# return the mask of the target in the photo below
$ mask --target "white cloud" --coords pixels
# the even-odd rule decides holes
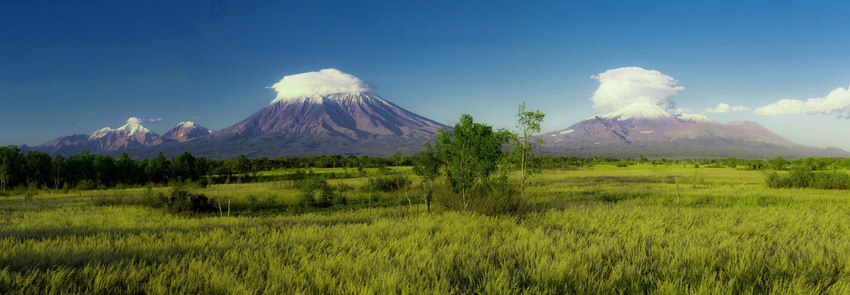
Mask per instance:
[[[271,86],[278,94],[272,103],[283,100],[300,97],[319,95],[324,95],[342,93],[357,93],[370,91],[371,87],[366,83],[360,79],[352,75],[330,68],[332,69],[324,69],[317,72],[310,72],[287,76],[277,83]]]
[[[681,114],[690,112],[693,110],[690,108],[679,108],[675,110],[674,114]]]
[[[136,124],[140,124],[144,122],[144,120],[136,117],[131,117],[125,122],[128,124],[134,125]]]
[[[755,114],[766,116],[776,116],[794,114],[836,114],[840,116],[846,116],[850,115],[850,86],[846,89],[840,87],[831,91],[826,97],[818,98],[810,98],[805,101],[789,99],[783,99],[775,103],[757,108],[754,111]]]
[[[744,106],[731,106],[728,104],[724,103],[720,103],[714,108],[709,108],[705,109],[706,112],[711,113],[724,113],[742,111],[748,111],[749,109],[748,107]]]
[[[640,102],[654,104],[666,109],[673,108],[675,104],[670,100],[674,95],[683,90],[684,86],[676,86],[679,82],[671,77],[654,70],[648,70],[638,67],[621,67],[623,68],[612,69],[591,77],[601,82],[593,96],[594,108],[610,111],[615,111],[623,108],[631,104]]]
[[[126,122],[127,124],[136,125],[143,123],[157,123],[162,121],[163,119],[162,118],[148,119],[143,119],[136,117],[130,117]]]

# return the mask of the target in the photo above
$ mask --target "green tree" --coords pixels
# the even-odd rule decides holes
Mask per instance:
[[[52,162],[52,170],[51,175],[56,177],[55,178],[55,188],[58,189],[62,181],[61,174],[63,170],[63,166],[65,165],[65,158],[59,154],[58,153]]]
[[[534,170],[529,168],[530,159],[535,155],[533,153],[536,148],[544,143],[541,136],[535,139],[531,138],[535,133],[540,133],[540,125],[546,115],[538,110],[534,111],[526,111],[526,105],[524,101],[519,107],[517,115],[517,127],[520,133],[520,138],[513,137],[514,145],[512,151],[519,158],[521,173],[521,196],[524,198],[525,185],[527,178],[531,176]]]
[[[454,193],[460,193],[465,210],[469,204],[469,191],[478,183],[486,181],[491,173],[496,170],[498,161],[503,155],[502,146],[510,141],[513,135],[506,130],[502,129],[495,131],[489,125],[474,123],[472,116],[464,113],[451,131],[439,130],[435,142],[435,147],[438,157],[444,164],[446,177]]]
[[[26,169],[28,182],[36,182],[37,185],[47,186],[49,184],[52,166],[52,159],[49,154],[31,149],[27,154],[26,159]]]
[[[6,187],[9,182],[11,175],[11,173],[9,173],[9,165],[8,163],[4,161],[0,161],[0,186],[2,186],[3,195],[5,196],[6,194]]]
[[[769,161],[770,164],[773,169],[778,170],[785,170],[786,167],[788,163],[785,159],[780,156],[775,159]]]
[[[393,166],[403,166],[404,162],[401,152],[396,152],[389,160]]]
[[[428,212],[430,213],[431,205],[433,198],[433,181],[439,176],[440,168],[443,164],[438,157],[433,147],[430,142],[425,142],[423,150],[414,155],[413,172],[417,175],[421,177],[425,200]]]

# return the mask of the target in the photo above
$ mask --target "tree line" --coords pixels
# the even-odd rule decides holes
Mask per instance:
[[[356,169],[411,165],[411,157],[402,157],[400,153],[386,158],[363,156],[362,157],[333,155],[298,157],[259,158],[249,159],[243,155],[235,159],[221,160],[213,160],[194,156],[187,152],[168,159],[161,153],[154,159],[133,160],[124,152],[118,156],[94,154],[86,150],[77,155],[65,156],[60,155],[52,156],[47,153],[34,150],[25,153],[17,147],[0,146],[0,189],[4,195],[7,189],[19,187],[79,189],[92,189],[102,187],[129,186],[149,184],[166,184],[172,181],[196,181],[213,176],[233,176],[256,177],[256,172],[289,168],[333,168],[346,167]]]
[[[216,177],[255,177],[259,171],[293,168],[377,168],[389,166],[411,166],[418,160],[416,156],[405,157],[398,153],[391,157],[348,156],[332,155],[297,157],[260,158],[249,159],[243,155],[235,159],[213,160],[194,156],[186,152],[170,159],[160,154],[154,159],[133,160],[125,152],[117,156],[93,154],[87,151],[66,157],[61,155],[51,156],[47,153],[34,150],[25,153],[16,147],[0,146],[0,192],[19,187],[67,189],[90,189],[104,187],[145,185],[149,183],[164,184],[173,181],[197,181],[203,178]],[[482,163],[482,158],[468,154],[475,151],[472,145],[459,142],[456,148],[451,147],[456,139],[467,135],[445,132],[439,142],[442,153],[439,158],[433,146],[430,151],[433,157],[422,161],[431,161],[435,173],[450,171],[443,168],[450,164],[466,169],[451,172],[451,181],[458,184],[458,191],[463,193],[471,188],[471,183],[485,179],[500,165],[497,161],[501,159],[519,163],[518,168],[525,176],[537,169],[568,169],[598,165],[669,165],[682,164],[706,167],[726,167],[755,170],[786,170],[794,166],[810,171],[844,169],[850,169],[850,158],[808,158],[789,161],[781,157],[773,159],[743,159],[731,158],[709,159],[649,159],[642,156],[635,158],[597,157],[588,158],[544,156],[529,157],[531,148],[518,148],[516,144],[530,145],[520,137],[502,131],[489,129],[484,136],[497,137],[484,153],[490,153]],[[469,128],[460,130],[473,130],[477,128],[479,133],[490,127],[473,122],[470,117],[466,123]],[[503,148],[514,139],[513,154],[493,147],[498,143]]]

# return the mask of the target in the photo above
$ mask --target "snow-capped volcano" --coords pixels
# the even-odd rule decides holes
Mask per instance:
[[[142,120],[136,117],[132,117],[127,120],[125,125],[114,129],[109,127],[105,127],[94,132],[87,136],[80,134],[62,137],[35,147],[36,149],[53,153],[73,154],[78,153],[84,149],[97,153],[98,152],[124,150],[149,146],[160,145],[162,141],[159,136],[140,124]]]
[[[608,119],[620,121],[633,120],[647,120],[670,119],[674,119],[674,116],[657,105],[643,102],[638,102],[629,105],[621,109],[598,117],[604,119]]]
[[[688,156],[756,156],[801,154],[800,149],[815,149],[796,144],[766,129],[756,122],[731,122],[727,124],[721,124],[704,115],[694,114],[671,114],[659,106],[647,103],[635,103],[610,113],[591,117],[562,130],[547,133],[542,135],[547,145],[546,149],[551,152],[596,155],[635,155],[639,154],[663,156],[679,155]]]
[[[398,137],[429,136],[445,126],[401,108],[372,93],[337,93],[335,94],[317,95],[277,100],[243,121],[219,132],[215,137],[242,136],[254,136],[266,134],[304,134],[336,136],[353,140],[378,136],[394,136]]]
[[[200,125],[190,121],[185,121],[187,122],[182,122],[175,126],[174,128],[162,135],[162,139],[164,140],[182,142],[210,136],[214,132]]]
[[[389,156],[396,152],[411,154],[420,150],[423,143],[431,139],[438,129],[448,127],[404,109],[372,92],[371,86],[355,76],[333,69],[325,69],[319,71],[287,76],[271,86],[278,93],[270,103],[249,117],[219,132],[214,132],[192,122],[182,122],[160,137],[140,125],[142,119],[130,118],[125,125],[115,129],[107,127],[96,131],[90,135],[76,135],[58,139],[41,145],[35,148],[53,153],[73,154],[87,148],[94,153],[103,152],[109,153],[126,152],[136,157],[154,157],[160,152],[173,156],[188,151],[194,155],[212,158],[231,158],[242,154],[254,157],[267,157],[332,154]]]
[[[190,149],[194,154],[212,157],[234,157],[240,155],[276,157],[280,156],[333,154],[356,155],[391,155],[396,152],[411,153],[418,151],[423,143],[431,139],[438,129],[448,127],[406,110],[372,92],[371,86],[354,76],[335,69],[326,69],[319,71],[287,76],[271,87],[277,92],[276,97],[267,105],[247,118],[206,138],[185,142],[184,148]]]
[[[109,127],[105,127],[92,133],[89,137],[89,140],[94,140],[113,135],[132,137],[138,142],[143,142],[152,134],[151,131],[141,125],[141,120],[135,117],[131,117],[126,124],[116,129],[113,129]]]

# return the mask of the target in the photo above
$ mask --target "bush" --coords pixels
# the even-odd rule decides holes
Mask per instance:
[[[347,200],[341,196],[335,191],[333,186],[329,185],[325,180],[319,177],[310,177],[303,182],[301,186],[301,191],[298,202],[303,208],[316,207],[323,207],[321,208],[329,207],[335,204],[347,204]],[[317,198],[316,195],[315,190],[320,190]]]
[[[95,181],[88,179],[90,180],[82,180],[77,183],[76,188],[78,190],[92,190],[97,188],[97,185],[93,182]]]
[[[782,175],[774,171],[765,174],[765,182],[768,187],[773,188],[804,188],[827,189],[838,189],[845,190],[850,189],[850,175],[844,173],[832,172],[813,172],[803,168],[795,167],[790,170],[787,174]]]
[[[320,191],[319,196],[316,201],[316,207],[329,207],[334,204],[334,200],[337,196],[333,189],[330,185],[323,181],[320,186]]]
[[[636,192],[624,190],[607,190],[605,191],[597,192],[596,194],[601,201],[605,202],[614,203],[627,200],[644,197],[649,194],[641,192]]]
[[[100,191],[96,192],[90,196],[92,203],[96,206],[115,206],[128,205],[132,204],[131,199],[126,197],[123,191],[119,190],[113,191]]]
[[[204,213],[213,212],[215,208],[204,194],[194,194],[182,189],[175,188],[168,199],[167,208],[174,213],[185,212]]]
[[[203,177],[197,181],[197,186],[200,188],[206,188],[210,183],[210,182],[209,178]]]
[[[457,193],[453,193],[449,187],[445,185],[434,185],[433,198],[434,204],[449,210],[467,210],[487,215],[517,215],[523,213],[524,206],[524,202],[521,197],[515,186],[510,185],[505,181],[496,179],[495,181],[476,185],[469,193],[469,203],[466,209],[461,196]]]
[[[411,181],[406,177],[402,175],[394,175],[392,176],[385,176],[374,178],[370,178],[364,188],[366,191],[371,192],[381,191],[382,192],[391,192],[399,190],[411,184]]]

